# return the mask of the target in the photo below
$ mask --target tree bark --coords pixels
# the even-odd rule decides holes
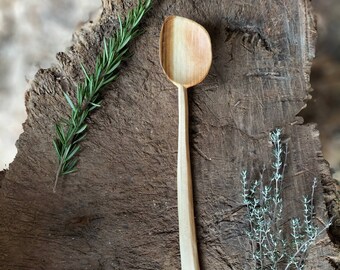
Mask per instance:
[[[288,165],[284,182],[285,221],[302,213],[301,194],[310,194],[313,178],[317,176],[318,184],[315,196],[316,217],[324,222],[331,215],[339,225],[334,183],[327,163],[321,154],[318,133],[314,125],[304,125],[298,115],[310,93],[309,75],[314,52],[316,31],[309,0],[274,1],[270,0],[223,1],[156,1],[144,24],[146,32],[132,45],[133,57],[122,67],[120,78],[105,90],[103,106],[92,114],[88,121],[89,129],[79,157],[78,173],[60,179],[56,195],[52,191],[57,162],[51,139],[55,137],[54,124],[69,111],[62,92],[67,92],[74,96],[75,85],[83,79],[80,63],[93,70],[96,56],[100,51],[103,38],[111,36],[118,23],[116,15],[131,7],[132,2],[103,0],[103,12],[98,21],[87,24],[74,35],[74,43],[66,52],[57,54],[58,65],[46,70],[39,70],[26,94],[27,119],[24,125],[24,131],[17,143],[18,153],[8,171],[1,173],[0,220],[0,269],[167,269],[179,269],[179,252],[176,195],[177,101],[177,90],[163,75],[158,57],[158,41],[162,21],[166,15],[178,15],[190,18],[205,26],[211,36],[214,57],[212,67],[207,79],[199,85],[189,90],[191,156],[198,243],[202,269],[248,269],[249,261],[248,246],[244,231],[246,224],[242,205],[240,175],[241,169],[248,169],[255,177],[263,164],[270,164],[271,147],[268,137],[269,132],[277,127],[283,128],[284,138],[289,144]],[[337,269],[328,259],[337,253],[327,234],[323,234],[308,256],[308,269]]]

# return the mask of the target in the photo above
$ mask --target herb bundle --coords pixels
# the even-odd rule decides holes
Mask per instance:
[[[270,134],[270,139],[273,145],[273,155],[274,159],[272,165],[273,173],[268,182],[264,180],[264,172],[261,172],[259,179],[251,182],[248,178],[246,170],[241,172],[241,181],[243,189],[243,202],[247,210],[246,220],[248,224],[248,228],[245,232],[250,242],[250,253],[254,269],[268,269],[272,270],[283,269],[304,269],[306,259],[310,247],[323,232],[328,229],[332,221],[329,221],[323,228],[315,225],[314,193],[317,181],[315,177],[312,186],[312,192],[310,197],[303,196],[303,219],[297,218],[292,218],[289,233],[285,232],[285,226],[282,215],[283,211],[282,182],[284,179],[284,172],[288,151],[288,145],[281,142],[281,130],[277,129]]]
[[[64,92],[65,99],[71,108],[71,116],[67,119],[63,119],[60,123],[56,124],[56,134],[57,138],[52,141],[57,154],[58,160],[58,166],[53,191],[55,193],[59,176],[66,175],[75,172],[78,160],[76,156],[80,149],[79,143],[85,138],[88,126],[85,122],[90,112],[101,106],[102,100],[100,94],[104,87],[116,79],[119,75],[118,68],[123,61],[129,58],[128,46],[131,41],[142,32],[138,27],[144,15],[151,7],[151,0],[140,0],[135,8],[129,11],[123,22],[119,16],[119,27],[114,36],[103,42],[103,50],[96,60],[95,71],[90,75],[82,64],[81,67],[84,73],[85,77],[84,81],[77,86],[76,95],[76,100],[74,103],[68,94]]]

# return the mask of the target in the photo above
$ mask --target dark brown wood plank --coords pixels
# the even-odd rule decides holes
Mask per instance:
[[[109,36],[117,23],[114,14],[126,10],[133,2],[103,0],[104,11],[99,21],[87,25],[75,35],[74,45],[65,52],[57,55],[60,65],[38,72],[26,96],[28,118],[24,125],[24,132],[17,143],[18,155],[1,181],[0,212],[0,269],[179,269],[179,258],[176,195],[177,89],[163,75],[158,58],[158,42],[160,29],[164,16],[174,14],[194,19],[206,27],[212,38],[214,58],[210,74],[204,82],[190,91],[192,163],[198,237],[202,269],[246,269],[248,264],[246,250],[244,210],[239,210],[241,203],[240,171],[244,168],[256,170],[269,162],[271,149],[268,140],[268,133],[276,127],[282,127],[290,148],[285,193],[288,209],[285,213],[286,218],[296,215],[301,206],[299,196],[310,192],[312,180],[315,176],[320,180],[316,195],[317,216],[324,221],[327,215],[324,201],[329,207],[329,213],[334,215],[334,189],[328,166],[322,156],[317,132],[314,126],[302,124],[302,120],[296,116],[304,106],[310,90],[309,77],[311,62],[314,56],[315,26],[309,1],[301,0],[275,1],[269,0],[227,1],[155,1],[154,8],[145,22],[145,33],[133,45],[134,55],[123,68],[119,80],[111,85],[105,94],[103,106],[90,117],[88,135],[82,146],[78,173],[60,180],[56,194],[51,193],[56,166],[56,157],[51,142],[54,135],[54,124],[68,110],[61,91],[73,92],[76,83],[81,80],[80,61],[92,67],[104,36]],[[313,249],[309,257],[310,269],[333,269],[326,258],[335,252],[327,234]]]

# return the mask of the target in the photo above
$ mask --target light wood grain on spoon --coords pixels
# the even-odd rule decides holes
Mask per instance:
[[[201,82],[207,75],[211,66],[212,56],[211,43],[209,35],[203,27],[194,21],[182,17],[174,16],[169,16],[164,21],[161,33],[160,42],[160,56],[163,69],[169,80],[171,80],[174,84],[183,86],[187,88],[191,87]]]
[[[196,238],[194,213],[192,187],[188,125],[189,127],[188,98],[187,88],[195,85],[199,83],[205,78],[209,71],[212,59],[211,44],[209,34],[202,26],[191,20],[176,16],[171,16],[166,18],[163,24],[160,39],[160,58],[163,69],[169,80],[173,82],[178,88],[178,108],[179,112],[178,133],[178,149],[177,172],[178,206],[179,234],[181,261],[181,266],[182,270],[199,270],[199,263]]]

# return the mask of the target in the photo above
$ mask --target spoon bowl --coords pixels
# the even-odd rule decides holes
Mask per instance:
[[[212,54],[210,37],[207,31],[199,24],[189,19],[177,16],[169,16],[164,21],[161,32],[160,39],[160,59],[162,67],[169,80],[173,82],[176,85],[181,85],[188,88],[198,84],[207,76],[212,62]]]

